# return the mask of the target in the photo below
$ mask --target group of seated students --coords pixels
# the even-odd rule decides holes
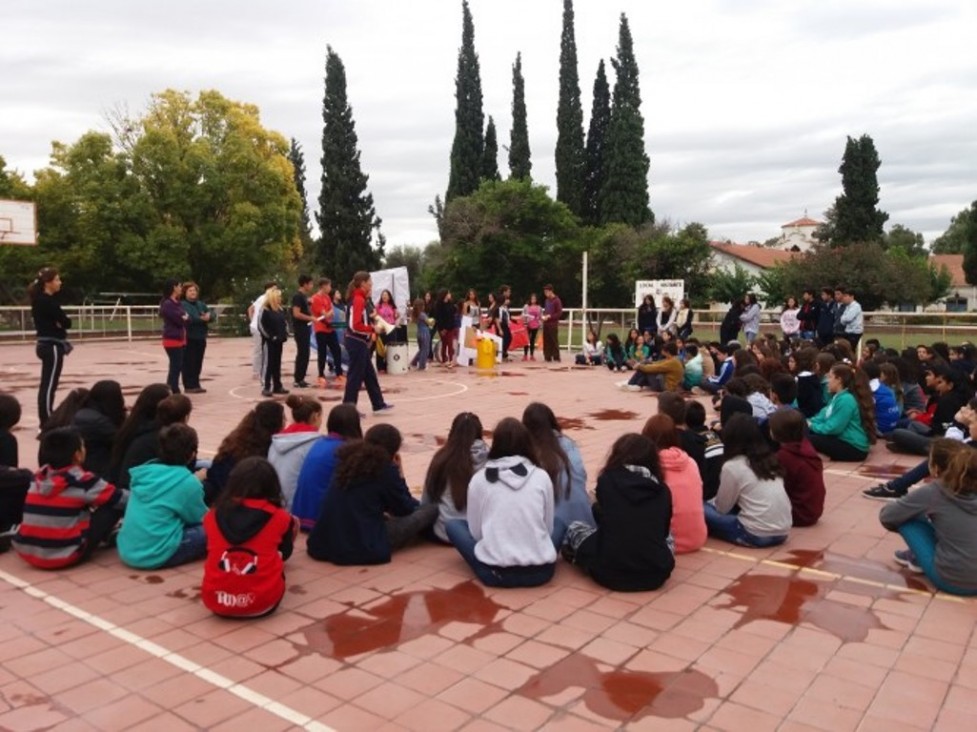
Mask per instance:
[[[879,410],[892,408],[877,392],[887,387],[901,409],[890,434],[893,449],[924,450],[930,459],[906,475],[930,484],[896,499],[881,512],[882,525],[903,535],[908,548],[895,554],[897,562],[926,575],[938,589],[957,594],[977,594],[977,453],[964,445],[977,436],[977,401],[972,399],[972,371],[930,358],[913,359],[879,349],[856,364],[841,344],[819,351],[804,343],[776,355],[760,342],[748,350],[730,344],[717,374],[726,374],[715,391],[716,422],[708,423],[704,401],[665,389],[641,432],[620,435],[610,448],[591,491],[580,450],[545,403],[530,403],[520,418],[506,417],[493,426],[489,445],[479,416],[465,411],[454,418],[444,444],[432,455],[419,500],[410,493],[401,462],[402,435],[392,424],[375,424],[363,434],[357,410],[350,405],[336,405],[324,420],[320,401],[298,395],[257,403],[221,443],[212,462],[199,461],[189,399],[158,383],[145,388],[127,413],[118,383],[106,382],[70,394],[41,431],[37,473],[19,470],[14,430],[21,410],[15,398],[0,394],[2,521],[19,556],[36,567],[55,569],[85,561],[99,545],[116,546],[123,564],[141,569],[156,569],[204,559],[202,601],[216,615],[256,618],[274,611],[285,593],[284,566],[302,529],[310,557],[340,565],[385,564],[396,550],[421,539],[453,546],[483,584],[500,587],[537,586],[552,579],[560,556],[612,591],[643,591],[662,587],[674,569],[676,554],[698,551],[710,535],[743,547],[770,547],[786,543],[792,528],[815,525],[823,514],[826,493],[820,452],[836,460],[864,460],[879,433]],[[928,413],[928,432],[914,426]],[[917,367],[930,400],[913,377]]]

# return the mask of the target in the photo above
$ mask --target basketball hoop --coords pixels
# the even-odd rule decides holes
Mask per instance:
[[[25,245],[29,246],[37,244],[37,230],[36,205],[32,202],[0,199],[0,245]]]

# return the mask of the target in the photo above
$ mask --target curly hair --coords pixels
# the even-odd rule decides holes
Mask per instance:
[[[230,458],[236,463],[247,457],[256,456],[266,457],[274,434],[282,429],[284,422],[284,408],[281,403],[274,400],[266,400],[259,403],[243,417],[240,423],[223,440],[214,459],[216,461]]]
[[[402,440],[399,430],[391,424],[379,424],[368,429],[362,440],[352,441],[340,447],[337,452],[337,465],[334,477],[337,486],[344,489],[348,488],[353,484],[375,479],[389,466],[395,455],[399,452]]]
[[[482,437],[483,427],[478,416],[470,412],[462,412],[455,416],[445,443],[433,456],[425,478],[424,492],[433,503],[437,503],[449,487],[454,505],[460,511],[466,509],[468,485],[475,470],[471,452],[472,445]]]

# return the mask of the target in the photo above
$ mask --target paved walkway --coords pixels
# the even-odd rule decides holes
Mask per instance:
[[[288,593],[275,616],[249,623],[213,618],[199,603],[200,565],[146,573],[127,569],[108,551],[87,566],[47,574],[30,568],[9,552],[0,558],[0,729],[23,730],[404,730],[590,729],[721,730],[974,730],[977,717],[977,603],[936,594],[890,559],[902,542],[877,524],[878,503],[861,499],[859,490],[913,463],[879,446],[865,465],[827,464],[827,510],[819,526],[795,530],[785,547],[761,551],[736,549],[712,540],[697,554],[679,556],[672,579],[657,593],[622,594],[605,591],[563,564],[548,587],[499,591],[479,585],[453,549],[423,545],[404,551],[387,566],[341,568],[311,561],[300,546],[288,565]],[[592,483],[611,442],[656,412],[655,397],[614,390],[617,375],[597,370],[514,363],[492,376],[438,369],[381,379],[394,410],[382,416],[405,434],[404,461],[409,484],[419,488],[427,463],[455,413],[464,409],[478,413],[487,429],[535,399],[549,403],[581,448]],[[207,394],[195,396],[192,420],[208,453],[260,396],[249,374],[249,345],[244,339],[211,342],[204,371]],[[119,379],[131,401],[142,386],[165,375],[165,355],[156,343],[81,344],[67,361],[61,392],[103,378]],[[29,346],[2,347],[0,388],[18,395],[26,412],[17,436],[26,463],[34,454],[36,361]],[[328,390],[315,392],[328,409],[341,395]]]

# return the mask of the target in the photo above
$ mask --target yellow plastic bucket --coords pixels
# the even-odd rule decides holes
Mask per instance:
[[[494,369],[496,362],[496,347],[494,341],[488,338],[483,338],[478,341],[476,357],[476,369],[489,370]]]

